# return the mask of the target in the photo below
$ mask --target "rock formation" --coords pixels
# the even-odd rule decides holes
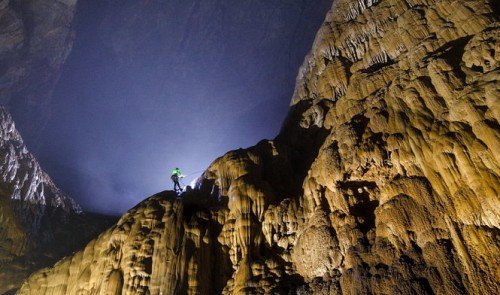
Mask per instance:
[[[25,282],[18,294],[494,294],[500,290],[500,230],[499,165],[500,33],[496,1],[406,0],[354,1],[336,0],[299,74],[289,116],[275,140],[261,142],[251,148],[232,151],[212,163],[196,186],[178,199],[172,192],[164,192],[147,199],[125,214],[116,225],[88,244],[84,250],[34,274]]]
[[[54,262],[85,244],[111,223],[107,219],[83,214],[79,205],[72,199],[64,194],[41,168],[33,155],[28,151],[11,118],[4,108],[0,108],[0,294],[19,286],[23,278],[36,269]],[[96,221],[87,220],[91,217]]]
[[[69,53],[73,42],[73,34],[72,25],[76,0],[0,0],[0,19],[1,23],[0,34],[0,105],[7,106],[14,115],[23,114],[22,118],[30,118],[21,122],[27,131],[38,130],[47,120],[49,112],[47,108],[54,87],[59,77],[61,68]],[[30,136],[34,136],[34,132],[30,132]]]

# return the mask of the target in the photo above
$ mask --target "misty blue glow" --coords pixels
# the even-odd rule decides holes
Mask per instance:
[[[275,137],[287,112],[298,70],[331,3],[323,0],[307,1],[249,0],[227,1],[220,0],[206,1],[185,0],[165,1],[143,1],[94,0],[80,2],[75,43],[54,94],[51,119],[44,131],[38,154],[43,166],[59,186],[89,211],[122,213],[150,195],[174,187],[169,177],[173,168],[178,167],[189,176],[182,180],[186,185],[201,173],[215,159],[230,150],[252,146],[262,139]]]

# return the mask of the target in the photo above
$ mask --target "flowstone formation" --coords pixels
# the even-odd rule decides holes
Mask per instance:
[[[309,241],[321,240],[330,233],[331,254],[319,258],[314,243],[309,243],[301,253],[299,237],[292,254],[298,272],[308,283],[312,294],[328,288],[332,293],[362,294],[366,293],[413,294],[470,294],[499,293],[499,233],[500,214],[498,150],[500,146],[498,124],[500,40],[497,5],[496,1],[336,1],[299,76],[292,106],[295,110],[279,139],[302,143],[301,138],[293,138],[298,129],[324,128],[329,131],[303,183],[306,223],[316,226],[313,221],[319,215],[327,225],[315,235],[306,229],[297,233]]]
[[[36,269],[51,264],[85,244],[110,224],[111,220],[101,218],[95,215],[85,215],[78,204],[59,189],[42,169],[36,159],[27,149],[10,116],[4,108],[0,107],[0,294],[19,287],[23,279]]]
[[[213,162],[195,187],[178,198],[172,193],[164,192],[149,198],[124,215],[116,225],[91,243],[82,251],[32,275],[17,294],[497,294],[500,289],[500,222],[499,173],[500,25],[496,1],[362,1],[339,0],[334,3],[299,74],[290,112],[281,132],[275,140],[261,142],[251,148],[232,151]]]

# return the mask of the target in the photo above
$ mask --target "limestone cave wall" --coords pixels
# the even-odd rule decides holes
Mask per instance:
[[[47,120],[50,113],[50,103],[52,92],[59,78],[62,67],[72,47],[74,38],[73,21],[77,0],[1,0],[0,5],[0,105],[5,106],[14,117],[31,118],[18,121],[25,133],[34,137]]]

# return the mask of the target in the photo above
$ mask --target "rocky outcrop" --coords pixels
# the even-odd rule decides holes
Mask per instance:
[[[39,205],[48,207],[59,208],[66,212],[75,212],[80,213],[82,210],[74,200],[64,194],[53,182],[47,174],[43,171],[33,155],[27,149],[11,117],[4,108],[0,107],[0,160],[0,174],[2,185],[6,187],[12,191],[11,199],[22,203],[29,204]]]
[[[203,292],[211,292],[216,284],[208,284],[208,279],[218,280],[223,284],[224,276],[218,278],[206,270],[213,269],[213,264],[208,263],[213,254],[213,244],[218,242],[213,240],[212,223],[209,213],[197,210],[176,199],[176,195],[172,192],[153,196],[128,212],[111,228],[89,244],[85,249],[74,256],[63,259],[54,267],[59,271],[63,271],[67,274],[57,280],[37,274],[25,285],[20,293],[52,292],[66,294],[187,294],[189,290],[207,289]],[[75,284],[64,284],[65,278],[70,282],[80,282]],[[225,274],[222,266],[220,274]],[[153,277],[152,273],[162,274]],[[36,290],[42,285],[42,290]]]
[[[303,183],[306,224],[316,226],[315,218],[321,217],[325,224],[314,234],[306,227],[298,231],[298,235],[312,241],[321,241],[330,234],[330,253],[319,260],[310,259],[312,252],[294,249],[292,257],[298,271],[307,281],[312,294],[327,287],[333,292],[352,293],[433,294],[494,293],[499,289],[498,276],[500,212],[498,150],[499,145],[498,104],[500,32],[495,2],[486,1],[336,1],[299,76],[292,107],[297,111],[289,119],[280,138],[295,145],[304,143],[296,135],[314,129],[329,131]],[[322,247],[323,243],[309,243],[308,248]]]
[[[40,267],[51,263],[86,243],[111,222],[97,216],[91,216],[97,220],[91,222],[74,200],[64,194],[41,168],[35,158],[27,149],[10,116],[4,109],[0,107],[0,265],[0,294],[19,286],[21,281],[32,271]],[[97,224],[102,221],[102,225]]]
[[[38,130],[46,121],[50,112],[47,107],[50,101],[52,92],[60,74],[60,70],[70,51],[73,41],[72,23],[76,4],[76,0],[29,0],[25,1],[13,0],[0,0],[0,60],[1,64],[0,77],[0,105],[9,107],[10,112],[20,117],[29,119],[22,121],[24,129],[31,131]],[[30,132],[31,137],[35,134]]]
[[[500,26],[494,1],[400,1],[396,0],[364,1],[337,0],[333,5],[299,74],[290,112],[279,136],[274,141],[263,141],[251,148],[232,151],[213,162],[195,188],[178,199],[171,193],[162,193],[148,199],[130,211],[112,228],[93,241],[82,251],[34,274],[22,287],[18,294],[240,294],[496,294],[500,288],[498,267],[500,254],[499,141],[498,106],[500,84],[499,55]]]

